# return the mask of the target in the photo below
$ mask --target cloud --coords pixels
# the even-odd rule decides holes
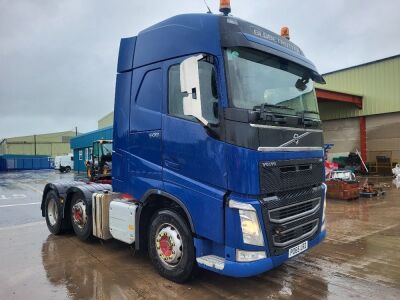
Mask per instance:
[[[172,0],[156,1],[55,0],[26,1],[0,0],[0,137],[69,130],[76,126],[83,132],[96,129],[98,119],[113,109],[116,65],[120,37],[134,36],[141,30],[170,16],[182,13],[206,11],[202,0],[190,1]],[[368,2],[360,0],[313,1],[309,0],[298,1],[232,0],[232,13],[236,16],[277,32],[283,24],[290,27],[292,40],[302,48],[306,54],[317,66],[320,71],[325,72],[400,53],[400,41],[397,37],[400,23],[397,13],[400,9],[400,2],[387,0]],[[207,0],[213,12],[218,12],[218,1]]]

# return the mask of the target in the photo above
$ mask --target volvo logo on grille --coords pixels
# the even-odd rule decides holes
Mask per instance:
[[[270,167],[275,166],[278,164],[274,161],[270,161],[266,162],[263,162],[262,165],[264,167]]]
[[[300,140],[305,137],[309,135],[310,133],[311,132],[306,132],[302,134],[295,133],[292,139],[286,142],[279,146],[280,147],[285,147],[294,143],[294,144],[298,145]]]

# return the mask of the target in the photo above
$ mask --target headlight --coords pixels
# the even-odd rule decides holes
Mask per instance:
[[[322,221],[325,222],[326,204],[326,199],[327,189],[327,185],[324,183],[322,183],[324,190],[323,208],[323,210]]]
[[[259,246],[264,246],[264,242],[257,215],[255,209],[252,205],[245,203],[238,202],[230,199],[229,203],[229,207],[238,209],[241,223],[241,227],[243,236],[243,243],[247,244]]]

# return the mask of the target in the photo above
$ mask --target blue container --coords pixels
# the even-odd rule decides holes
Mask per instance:
[[[30,170],[49,169],[53,169],[53,163],[52,158],[45,156],[23,155],[0,155],[0,171],[23,170]]]

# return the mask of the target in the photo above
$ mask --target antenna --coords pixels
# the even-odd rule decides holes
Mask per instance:
[[[206,0],[203,0],[203,1],[206,6],[208,10],[207,14],[208,12],[208,14],[212,14],[212,12],[207,4]]]

